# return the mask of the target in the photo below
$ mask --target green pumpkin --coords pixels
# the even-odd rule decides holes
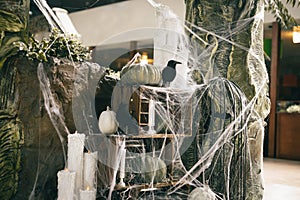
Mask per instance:
[[[148,183],[153,181],[155,183],[163,181],[166,177],[167,169],[165,162],[163,160],[156,157],[145,156],[145,165],[143,166],[144,168],[145,173],[142,174],[142,176],[145,182]]]
[[[162,159],[156,157],[146,156],[141,156],[143,155],[132,158],[126,160],[126,171],[130,173],[137,174],[137,178],[140,179],[136,182],[151,183],[152,181],[155,183],[162,182],[166,177],[167,171],[167,167],[165,163]]]
[[[162,79],[162,77],[161,72],[159,68],[155,66],[150,64],[139,63],[137,64],[133,64],[126,66],[122,69],[120,74],[121,80],[123,83],[128,84],[132,84],[151,85],[159,85]]]

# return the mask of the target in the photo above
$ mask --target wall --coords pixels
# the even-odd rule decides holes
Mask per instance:
[[[142,40],[152,38],[154,33],[150,29],[157,26],[155,14],[155,9],[145,0],[130,0],[123,2],[114,4],[95,8],[70,14],[70,17],[77,30],[81,35],[83,44],[89,46],[96,46],[101,44],[106,40],[111,40],[107,43],[115,43],[134,40]],[[171,7],[176,14],[182,19],[184,19],[185,5],[183,0],[155,0]],[[136,33],[131,36],[127,34],[123,37],[121,33],[135,30],[144,28],[148,28],[150,30]],[[114,36],[113,40],[109,39]]]
[[[83,44],[87,46],[96,46],[101,44],[105,41],[108,43],[113,43],[124,42],[134,40],[141,40],[153,38],[153,32],[150,30],[137,33],[135,32],[131,37],[130,35],[122,36],[122,33],[143,28],[157,27],[155,13],[155,9],[145,0],[130,0],[123,2],[114,4],[95,8],[73,13],[69,15],[77,30],[81,35]],[[183,20],[185,16],[185,5],[184,0],[156,0],[156,2],[164,4],[168,6]],[[300,8],[291,8],[291,6],[287,6],[292,15],[297,19],[300,19]],[[270,23],[274,21],[273,15],[269,13],[265,13],[265,23]],[[109,39],[114,36],[114,39]]]

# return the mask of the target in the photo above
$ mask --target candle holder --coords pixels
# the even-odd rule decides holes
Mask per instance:
[[[125,141],[126,140],[122,141],[120,151],[120,160],[119,175],[120,181],[117,185],[118,188],[122,188],[126,186],[124,182],[125,174],[125,168],[126,156]]]
[[[156,129],[155,131],[154,126],[149,126],[149,130],[148,128],[147,134],[156,134]]]
[[[124,181],[124,180],[125,179],[120,177],[120,181],[117,185],[116,187],[118,188],[122,188],[126,187],[126,185]]]

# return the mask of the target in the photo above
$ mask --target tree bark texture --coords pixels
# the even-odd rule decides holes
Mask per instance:
[[[267,70],[264,64],[263,49],[263,15],[264,5],[262,0],[234,0],[224,1],[216,0],[212,1],[208,0],[185,0],[186,4],[186,17],[187,25],[195,34],[188,33],[191,39],[193,44],[197,44],[199,49],[209,52],[208,53],[205,64],[199,67],[205,77],[213,78],[208,75],[211,67],[218,70],[212,74],[226,78],[238,85],[250,101],[255,100],[253,112],[253,118],[248,125],[248,138],[243,137],[241,140],[246,140],[250,147],[250,157],[246,155],[247,160],[240,169],[248,170],[246,182],[229,183],[236,189],[231,190],[230,199],[262,199],[263,192],[262,171],[262,146],[264,133],[263,126],[265,125],[264,120],[269,113],[268,82]],[[239,197],[235,196],[240,188],[245,188],[246,194]],[[216,184],[213,189],[217,190],[221,188],[221,193],[225,193],[219,184]],[[230,165],[239,165],[233,157]],[[196,27],[199,27],[207,30],[207,32],[202,30]],[[216,165],[224,165],[218,161]],[[245,184],[239,186],[233,184]],[[215,178],[219,177],[216,174]],[[221,174],[226,172],[224,170]]]
[[[28,33],[27,31],[29,15],[30,5],[30,0],[0,0],[1,7],[0,10],[0,20],[1,24],[0,29],[0,70],[6,60],[11,56],[17,54],[18,50],[15,43],[28,41]]]
[[[57,198],[57,172],[65,167],[65,157],[63,149],[66,149],[67,134],[77,132],[86,134],[99,133],[97,117],[111,102],[108,93],[112,91],[116,82],[108,79],[103,78],[106,73],[104,68],[92,63],[71,63],[71,61],[54,59],[49,63],[44,63],[44,71],[49,80],[49,84],[52,95],[62,117],[66,128],[56,119],[57,115],[51,120],[45,106],[45,100],[42,94],[37,74],[38,62],[31,61],[21,56],[17,56],[9,58],[0,72],[0,92],[1,96],[0,101],[0,146],[7,146],[7,151],[0,151],[0,184],[8,187],[2,191],[5,199],[37,199],[52,200]],[[100,187],[107,186],[111,178],[105,173],[108,168],[99,162],[98,185]],[[100,142],[91,137],[87,139],[85,147],[90,148],[92,147],[97,148],[103,147],[102,153],[107,149],[106,144],[97,145],[102,142],[100,137],[96,137]],[[53,124],[53,120],[55,121],[63,139],[61,140]],[[8,175],[4,180],[2,174]]]

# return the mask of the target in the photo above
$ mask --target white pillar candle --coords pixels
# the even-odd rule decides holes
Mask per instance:
[[[148,120],[148,134],[154,134],[157,132],[154,130],[155,122],[155,101],[151,99],[149,101],[149,105]]]
[[[150,127],[154,127],[155,125],[155,104],[154,100],[150,99],[149,102],[149,111],[148,122],[148,126]]]
[[[81,189],[83,185],[83,152],[84,148],[85,134],[77,134],[77,132],[74,134],[69,134],[68,137],[68,169],[76,173],[75,186],[76,195],[78,195],[79,189]]]
[[[81,188],[80,193],[80,200],[95,200],[96,198],[96,189],[94,188],[87,188],[86,190],[82,190]]]
[[[86,188],[94,188],[95,181],[96,165],[97,167],[98,153],[96,152],[87,152],[89,153],[84,153],[84,162],[83,179],[83,187]]]
[[[72,172],[67,169],[63,170],[62,170],[57,173],[58,181],[58,200],[72,200],[74,199],[75,185],[75,172]]]

